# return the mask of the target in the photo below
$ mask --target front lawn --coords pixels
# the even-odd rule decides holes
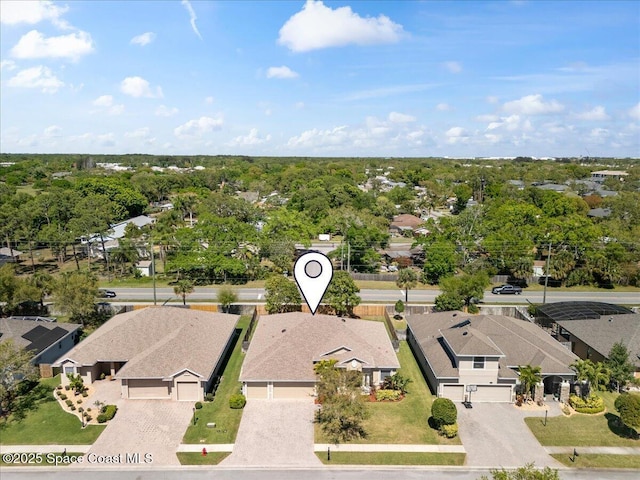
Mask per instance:
[[[245,355],[242,351],[242,339],[250,321],[250,316],[242,316],[238,323],[237,328],[242,330],[236,341],[234,348],[224,371],[222,380],[219,385],[213,402],[203,402],[203,408],[196,411],[197,425],[190,425],[184,435],[183,443],[192,444],[202,443],[207,444],[234,443],[242,415],[242,409],[230,409],[229,404],[229,397],[233,394],[240,392],[241,384],[238,380],[243,360]],[[208,428],[206,423],[216,423],[216,428]]]
[[[570,417],[561,416],[548,418],[546,428],[539,417],[524,418],[526,423],[538,440],[544,446],[611,446],[640,447],[640,440],[627,437],[627,427],[620,425],[618,416],[613,405],[618,394],[609,392],[596,392],[605,400],[606,413],[593,415],[575,414]]]
[[[403,341],[400,345],[398,356],[403,376],[411,378],[412,382],[408,386],[408,392],[405,398],[398,402],[373,402],[365,404],[371,413],[370,418],[363,424],[368,437],[348,443],[385,444],[461,444],[459,438],[447,439],[439,435],[437,431],[429,427],[428,422],[431,413],[432,395],[407,342]],[[315,424],[315,435],[316,443],[332,443],[324,437],[320,426]]]
[[[331,452],[331,461],[327,460],[327,452],[316,452],[316,456],[326,465],[435,465],[445,465],[460,466],[464,464],[465,458],[465,453],[447,453],[385,452]]]
[[[640,455],[625,455],[603,454],[580,454],[580,452],[573,462],[571,461],[572,455],[568,454],[553,454],[552,457],[569,467],[580,468],[610,468],[633,469],[640,469]]]
[[[79,418],[63,410],[53,395],[54,388],[60,384],[60,376],[40,380],[39,385],[33,390],[43,392],[34,401],[33,405],[26,413],[23,419],[12,417],[0,423],[0,444],[7,445],[37,445],[58,444],[81,445],[93,444],[106,426],[100,425],[89,425],[83,429]]]
[[[182,465],[217,465],[231,453],[229,452],[209,452],[205,455],[197,452],[177,452],[176,455]]]

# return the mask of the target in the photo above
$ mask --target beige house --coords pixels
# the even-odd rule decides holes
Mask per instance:
[[[173,307],[150,307],[116,315],[53,364],[62,370],[62,383],[68,382],[67,373],[80,374],[86,384],[90,384],[104,376],[110,376],[121,384],[121,396],[128,399],[169,399],[179,401],[199,401],[211,390],[216,379],[221,375],[222,362],[235,340],[235,329],[239,316]]]
[[[367,390],[372,385],[379,385],[386,377],[394,374],[401,367],[383,323],[331,316],[294,312],[260,317],[244,361],[240,377],[244,394],[250,399],[308,398],[315,395],[316,376],[313,365],[322,360],[337,359],[337,367],[362,372],[362,389]]]
[[[576,373],[569,367],[578,357],[537,326],[530,322],[500,315],[471,315],[457,311],[408,316],[407,340],[411,346],[433,392],[439,397],[444,397],[456,401],[463,401],[470,398],[474,402],[510,402],[514,400],[516,387],[519,383],[518,367],[528,365],[541,367],[545,393],[559,396],[562,383],[572,381]]]

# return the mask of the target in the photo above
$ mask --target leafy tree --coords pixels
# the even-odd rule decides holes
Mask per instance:
[[[454,293],[442,293],[435,298],[435,311],[452,311],[461,310],[464,306],[464,300]]]
[[[19,387],[22,382],[36,381],[38,377],[38,370],[31,362],[33,357],[32,353],[15,345],[12,339],[0,342],[0,416],[5,417],[11,413],[15,405],[15,400],[18,395]]]
[[[98,293],[98,283],[96,277],[88,272],[63,272],[57,279],[53,287],[53,302],[62,312],[69,315],[72,321],[80,321],[83,325],[92,319],[96,311],[94,303],[96,297]]]
[[[629,358],[629,352],[626,346],[621,342],[616,342],[612,347],[605,364],[610,368],[610,379],[616,386],[617,391],[620,392],[620,389],[629,381],[633,380],[633,373],[635,369]]]
[[[336,360],[319,361],[314,368],[318,379],[317,383],[318,397],[321,403],[321,407],[316,413],[315,421],[321,425],[324,433],[332,443],[338,443],[365,437],[366,433],[362,423],[371,415],[363,401],[361,390],[362,377],[360,372],[356,370],[348,370],[335,367]]]
[[[266,308],[268,313],[282,313],[299,310],[301,303],[301,296],[295,284],[284,276],[280,275],[273,275],[265,281],[265,292]]]
[[[194,291],[194,285],[190,280],[184,279],[178,281],[176,285],[174,285],[174,293],[182,298],[183,302],[183,305],[186,305],[186,297]]]
[[[566,250],[561,250],[556,254],[551,256],[549,264],[549,271],[544,273],[556,280],[564,281],[575,266],[576,262],[572,253]]]
[[[395,310],[398,314],[402,314],[405,310],[405,306],[402,300],[398,300],[395,304],[394,308]]]
[[[527,365],[525,366],[520,366],[518,370],[520,382],[523,386],[524,395],[529,398],[531,398],[531,393],[534,386],[541,382],[542,378],[541,373],[541,366],[535,366]]]
[[[425,281],[433,285],[438,283],[441,278],[451,275],[455,272],[456,264],[456,258],[455,247],[451,242],[437,241],[428,247],[425,253],[424,274]]]
[[[396,285],[400,288],[405,290],[405,302],[409,303],[408,302],[408,290],[414,288],[417,284],[417,276],[415,272],[409,268],[402,268],[398,273],[398,277],[396,281]]]
[[[345,271],[336,271],[326,292],[324,297],[324,301],[333,308],[337,316],[349,315],[353,315],[353,308],[359,304],[361,300],[357,294],[360,290],[356,285],[352,277]]]
[[[228,288],[221,288],[218,292],[217,297],[217,301],[222,305],[223,312],[228,313],[230,308],[231,304],[237,301],[238,297],[236,293],[232,289]]]
[[[464,274],[460,276],[453,276],[444,278],[440,283],[443,294],[440,295],[447,295],[440,301],[441,305],[446,299],[446,303],[451,304],[456,303],[455,299],[459,299],[466,308],[470,307],[475,299],[482,299],[484,295],[484,290],[490,283],[488,275],[481,271],[474,274]]]
[[[514,470],[498,469],[491,470],[491,480],[561,480],[557,469],[546,467],[542,470],[536,469],[533,463],[529,463],[524,466]],[[484,475],[479,479],[484,480],[489,480],[489,477]]]
[[[640,395],[632,393],[623,393],[616,398],[614,406],[619,413],[621,421],[629,428],[637,431],[640,430]]]

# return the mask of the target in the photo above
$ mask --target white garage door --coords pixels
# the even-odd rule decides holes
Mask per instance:
[[[267,399],[268,397],[267,382],[254,382],[247,384],[247,396],[246,394],[247,399]]]
[[[177,382],[177,401],[196,401],[200,400],[199,387],[199,382]]]
[[[128,382],[128,398],[133,399],[165,399],[170,398],[169,388],[169,384],[161,380],[153,379],[130,379]]]
[[[304,399],[309,399],[313,398],[314,390],[314,382],[275,382],[273,386],[273,399],[293,399],[297,398]]]
[[[455,402],[459,402],[464,401],[464,394],[465,390],[464,385],[442,385],[442,397],[450,399]]]
[[[471,402],[511,402],[511,394],[512,390],[511,386],[501,385],[478,385],[476,392],[471,393]]]

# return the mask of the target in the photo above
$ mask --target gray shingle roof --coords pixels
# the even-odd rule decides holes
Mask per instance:
[[[37,355],[68,334],[77,330],[81,326],[77,324],[48,322],[38,322],[27,320],[20,320],[5,318],[0,318],[0,341],[12,339],[16,346],[32,350],[33,354]]]
[[[82,365],[91,365],[101,361],[127,362],[118,373],[117,378],[165,378],[186,369],[206,379],[212,374],[224,349],[236,326],[239,316],[172,307],[149,307],[117,315],[108,321],[57,361],[58,363],[68,358]]]
[[[383,323],[324,315],[317,315],[295,312],[260,317],[245,359],[240,377],[240,381],[315,381],[314,362],[325,359],[335,359],[344,364],[348,363],[353,359],[357,359],[367,367],[396,369],[400,366]]]
[[[560,326],[585,343],[603,356],[607,357],[613,345],[618,342],[622,342],[629,350],[631,362],[640,368],[640,314],[624,314],[620,315],[604,315],[594,319],[580,319],[556,321]]]
[[[408,325],[437,377],[442,378],[457,378],[458,374],[454,359],[448,351],[444,341],[443,334],[455,344],[454,348],[459,349],[459,355],[477,355],[490,356],[500,352],[505,356],[499,360],[499,378],[515,378],[516,375],[512,368],[528,364],[541,366],[543,375],[552,374],[570,374],[574,373],[568,366],[579,358],[536,325],[530,322],[500,315],[471,315],[460,312],[441,312],[439,313],[407,316]],[[470,324],[452,329],[466,319],[470,319]],[[459,341],[458,337],[466,337]]]

